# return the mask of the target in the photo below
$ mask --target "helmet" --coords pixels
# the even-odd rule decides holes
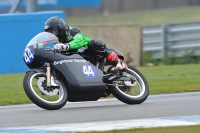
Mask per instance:
[[[57,36],[61,36],[64,32],[64,35],[66,30],[66,25],[65,21],[61,18],[57,16],[55,16],[50,18],[45,22],[44,27],[44,29],[47,33],[48,32],[52,33]]]

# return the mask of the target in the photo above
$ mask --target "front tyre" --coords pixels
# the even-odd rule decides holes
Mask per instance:
[[[148,83],[144,76],[135,68],[128,65],[128,69],[123,71],[124,72],[120,72],[120,75],[127,76],[135,77],[136,80],[135,85],[136,86],[121,86],[120,84],[116,84],[116,86],[109,86],[113,95],[118,99],[123,102],[129,104],[139,104],[145,101],[147,98],[149,94],[149,88]]]
[[[64,84],[61,80],[57,80],[57,84],[60,86],[56,88],[48,88],[46,82],[46,77],[45,73],[41,72],[42,73],[38,72],[30,71],[28,72],[27,72],[24,78],[23,84],[24,90],[29,99],[38,106],[44,109],[51,110],[56,110],[61,108],[65,105],[67,101],[67,97],[68,97],[66,88]]]

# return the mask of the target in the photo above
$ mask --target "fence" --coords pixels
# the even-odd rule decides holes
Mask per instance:
[[[195,55],[200,55],[200,22],[192,22],[190,23],[170,24],[165,24],[157,26],[155,26],[143,27],[143,51],[147,52],[151,54],[153,58],[160,58],[164,59],[167,56],[173,55],[178,56],[182,56],[187,54],[192,53]]]

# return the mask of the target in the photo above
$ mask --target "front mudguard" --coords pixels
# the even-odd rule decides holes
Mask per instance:
[[[40,68],[33,68],[35,69],[31,69],[26,72],[27,73],[33,71],[33,72],[42,73],[46,73],[46,71],[44,69]]]

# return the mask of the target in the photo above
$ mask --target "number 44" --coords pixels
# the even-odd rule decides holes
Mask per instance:
[[[33,55],[31,52],[30,48],[27,48],[24,53],[24,56],[25,62],[28,62],[26,63],[30,62],[30,59],[35,57]]]
[[[90,76],[90,74],[94,76],[94,73],[91,67],[92,66],[83,66],[83,70],[84,74],[88,74],[86,75]]]

